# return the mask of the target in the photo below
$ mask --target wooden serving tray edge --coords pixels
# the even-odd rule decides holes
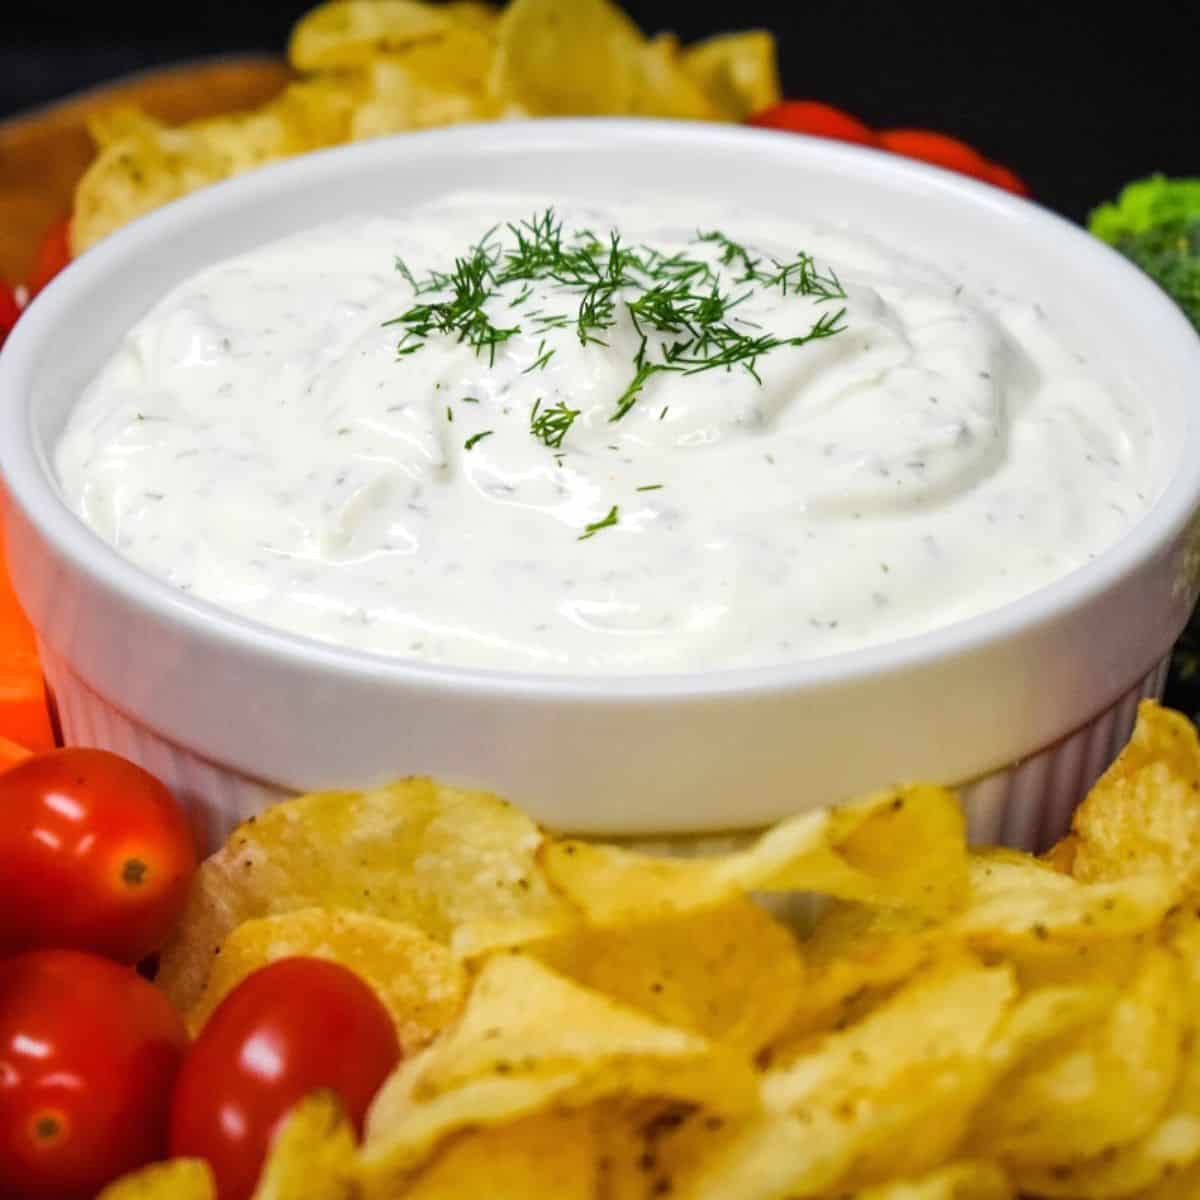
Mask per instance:
[[[135,104],[158,118],[174,123],[260,105],[279,91],[290,75],[282,60],[256,54],[185,63],[147,71],[87,91],[26,114],[0,122],[0,278],[14,284],[27,277],[38,242],[48,227],[71,211],[75,186],[94,156],[94,148],[86,127],[87,116],[106,107]]]

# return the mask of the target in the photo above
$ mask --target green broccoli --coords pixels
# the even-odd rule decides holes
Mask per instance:
[[[1158,175],[1127,185],[1115,202],[1103,205],[1092,212],[1088,221],[1091,232],[1118,249],[1155,279],[1177,302],[1196,328],[1200,331],[1200,179],[1171,180]]]

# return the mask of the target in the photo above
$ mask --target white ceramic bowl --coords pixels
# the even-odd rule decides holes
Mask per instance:
[[[14,582],[36,628],[66,740],[109,747],[143,762],[193,803],[214,838],[282,791],[372,784],[413,772],[498,790],[553,826],[587,834],[679,835],[743,829],[892,782],[918,778],[963,785],[974,837],[1032,846],[1062,831],[1074,802],[1127,736],[1138,698],[1161,691],[1165,659],[1198,594],[1193,518],[1200,503],[1200,342],[1169,300],[1118,255],[1052,214],[982,184],[871,151],[767,132],[677,123],[564,121],[470,127],[390,139],[302,158],[199,193],[132,225],[85,255],[36,301],[0,358],[0,464],[11,495],[7,529]],[[938,261],[979,263],[1000,286],[1037,297],[1088,355],[1133,383],[1159,428],[1156,470],[1165,487],[1151,512],[1120,542],[1088,566],[1019,602],[937,632],[842,656],[763,669],[615,679],[537,676],[424,665],[353,652],[271,630],[184,595],[135,568],[82,524],[62,502],[50,464],[52,447],[79,392],[131,325],[169,288],[211,262],[348,212],[386,213],[458,188],[475,185],[591,198],[673,190],[787,214],[846,220]]]

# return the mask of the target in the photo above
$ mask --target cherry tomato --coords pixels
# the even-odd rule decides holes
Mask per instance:
[[[748,123],[755,126],[811,135],[870,146],[878,146],[878,140],[874,132],[859,120],[837,108],[816,101],[783,101],[751,116]]]
[[[0,1193],[31,1200],[86,1200],[116,1177],[163,1155],[170,1091],[187,1043],[182,1021],[161,992],[129,968],[89,954],[66,950],[39,950],[0,960]]]
[[[207,1158],[217,1180],[220,1200],[246,1200],[253,1190],[272,1136],[290,1109],[312,1090],[327,1088],[337,1093],[350,1120],[360,1132],[370,1100],[400,1059],[401,1052],[391,1017],[369,986],[347,968],[320,959],[297,957],[278,960],[246,977],[214,1010],[188,1054],[176,1084],[171,1107],[169,1148],[171,1155]]]
[[[988,179],[989,163],[975,150],[963,141],[948,135],[932,131],[916,129],[882,130],[879,135],[879,143],[885,149],[897,154],[918,159],[943,168],[984,180]]]
[[[0,280],[0,346],[2,346],[8,335],[15,326],[20,316],[21,310],[13,290]]]
[[[0,775],[0,953],[50,945],[89,950],[132,965],[162,945],[182,911],[196,858],[191,830],[183,811],[160,781],[133,763],[100,749],[68,748],[29,757]]]
[[[68,265],[72,258],[70,243],[70,226],[69,219],[64,218],[54,224],[45,234],[36,254],[33,272],[28,283],[30,298],[35,296],[48,285],[50,281]]]
[[[988,181],[996,186],[1023,197],[1030,197],[1032,193],[1027,184],[1012,170],[1002,165],[994,163],[989,163]]]

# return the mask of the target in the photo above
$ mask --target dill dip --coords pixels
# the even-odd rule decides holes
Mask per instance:
[[[1147,477],[1154,435],[1145,409],[1081,358],[1031,296],[1009,296],[836,224],[794,223],[659,197],[612,205],[561,203],[554,197],[466,193],[387,218],[346,218],[211,267],[174,290],[138,323],[78,401],[55,454],[62,488],[78,515],[128,559],[176,588],[272,627],[366,651],[473,667],[601,674],[718,669],[812,658],[902,638],[991,610],[1061,577],[1113,544],[1154,499]]]

